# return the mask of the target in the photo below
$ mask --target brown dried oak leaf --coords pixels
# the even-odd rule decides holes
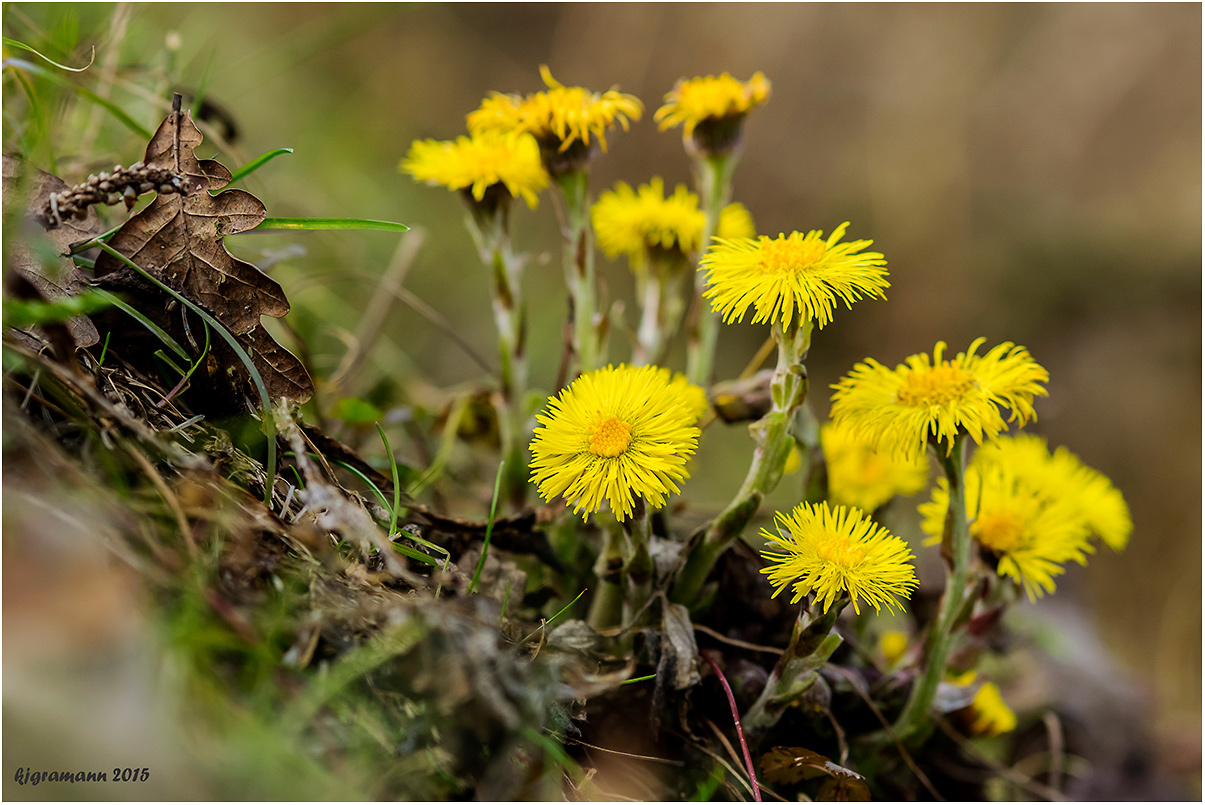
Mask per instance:
[[[190,185],[184,194],[159,194],[146,209],[130,218],[108,243],[166,285],[203,308],[238,337],[263,379],[271,400],[286,398],[303,403],[313,394],[313,382],[298,359],[276,343],[260,324],[260,316],[283,317],[290,306],[280,285],[251,264],[235,258],[225,247],[223,236],[251,230],[267,217],[265,206],[247,191],[231,189],[213,194],[231,182],[231,172],[215,160],[199,160],[194,154],[203,139],[188,111],[174,111],[166,117],[148,144],[143,163],[187,176]],[[125,269],[124,264],[105,252],[96,261],[95,272],[98,279]]]

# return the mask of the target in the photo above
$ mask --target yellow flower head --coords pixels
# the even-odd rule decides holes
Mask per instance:
[[[859,510],[838,506],[831,508],[824,502],[817,505],[799,504],[789,516],[776,512],[777,534],[772,534],[763,528],[762,533],[781,553],[763,549],[762,556],[772,564],[761,571],[775,588],[774,597],[793,584],[792,604],[813,592],[826,613],[838,595],[847,594],[859,613],[859,599],[869,603],[878,611],[884,605],[891,613],[896,606],[903,612],[903,606],[894,596],[909,597],[917,582],[914,569],[910,562],[913,556],[906,543],[869,519]]]
[[[880,453],[846,423],[828,422],[821,428],[820,437],[827,468],[829,499],[833,502],[873,511],[896,495],[911,496],[922,490],[928,480],[928,458],[924,454],[903,460],[888,453]]]
[[[547,410],[539,415],[531,444],[531,477],[545,501],[561,495],[573,503],[575,513],[589,514],[600,510],[604,497],[620,522],[632,515],[635,497],[642,497],[654,506],[661,507],[670,492],[679,493],[678,482],[687,478],[686,461],[695,450],[700,431],[694,424],[697,414],[684,399],[683,389],[673,383],[667,370],[653,366],[633,367],[620,364],[584,374],[549,402]]]
[[[664,96],[665,103],[653,116],[662,131],[683,124],[683,140],[690,140],[697,125],[707,122],[742,117],[755,107],[764,103],[770,95],[770,83],[761,72],[757,72],[746,82],[741,82],[726,72],[719,76],[707,76],[678,81],[673,90]]]
[[[542,165],[537,142],[530,135],[485,131],[468,137],[462,136],[453,141],[422,140],[413,142],[399,169],[418,180],[433,185],[441,185],[453,190],[468,190],[478,202],[484,200],[486,191],[496,185],[501,185],[514,197],[522,197],[533,210],[538,202],[538,193],[548,186],[549,178]]]
[[[540,74],[548,89],[523,98],[495,93],[485,100],[479,108],[467,116],[469,130],[475,132],[487,130],[520,131],[530,133],[544,144],[556,140],[557,150],[563,152],[576,142],[589,147],[591,134],[597,138],[602,150],[606,151],[605,131],[617,123],[627,130],[630,120],[639,120],[643,112],[643,104],[635,97],[612,89],[602,93],[592,92],[580,87],[565,87],[553,78],[547,66],[541,65]]]
[[[887,630],[880,637],[879,646],[888,667],[895,665],[903,657],[907,650],[909,639],[906,633],[896,630]]]
[[[756,230],[752,216],[748,209],[737,201],[726,206],[721,212],[717,226],[716,237],[728,240],[747,239],[756,238]]]
[[[1085,522],[1073,501],[1061,498],[1050,499],[1027,482],[1024,468],[992,462],[973,462],[964,475],[970,534],[982,548],[996,558],[998,574],[1012,579],[1022,587],[1031,601],[1055,590],[1054,577],[1064,572],[1063,563],[1074,560],[1082,564],[1086,562],[1086,553],[1092,551]],[[931,536],[927,543],[940,542],[949,503],[949,487],[945,478],[940,478],[930,500],[918,506],[922,519],[922,529]]]
[[[649,249],[675,250],[685,255],[697,249],[706,218],[698,206],[698,197],[679,184],[670,197],[665,198],[663,180],[654,176],[649,183],[634,190],[626,182],[619,182],[613,190],[602,193],[592,209],[593,226],[599,245],[608,256],[626,255],[634,268],[642,267]]]
[[[1125,499],[1105,475],[1083,464],[1078,457],[1064,447],[1058,447],[1052,455],[1044,438],[1027,434],[1018,434],[1014,437],[1003,437],[977,450],[973,463],[976,467],[993,463],[1014,467],[1020,481],[1040,496],[1050,501],[1061,501],[1076,507],[1087,531],[1097,536],[1114,551],[1124,550],[1134,527]]]
[[[1003,699],[997,686],[991,682],[985,682],[977,692],[970,706],[970,727],[973,734],[985,736],[995,736],[1015,730],[1017,723],[1016,716]]]
[[[926,353],[911,356],[893,370],[868,357],[833,387],[831,415],[835,422],[845,423],[883,452],[912,458],[924,452],[927,441],[947,442],[947,455],[959,430],[969,433],[977,444],[994,437],[1008,427],[999,409],[1003,406],[1010,412],[1009,421],[1021,425],[1034,418],[1033,397],[1046,395],[1047,371],[1034,361],[1026,349],[1006,341],[981,356],[975,354],[985,339],[979,338],[952,360],[943,359],[946,343],[937,342],[932,360]]]
[[[706,297],[714,310],[723,312],[726,324],[741,319],[751,304],[756,308],[752,322],[780,323],[785,330],[794,320],[813,319],[821,328],[830,321],[838,298],[848,306],[865,295],[886,298],[882,290],[889,287],[883,254],[873,252],[856,253],[873,243],[867,240],[838,243],[849,224],[843,222],[825,241],[818,230],[770,239],[767,235],[756,239],[715,239],[699,266],[708,271]]]

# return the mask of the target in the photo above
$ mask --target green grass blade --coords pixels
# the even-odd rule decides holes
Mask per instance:
[[[102,298],[129,315],[141,324],[184,361],[191,361],[190,355],[165,331],[139,311],[131,306],[118,296],[102,289],[94,289],[93,293]]]
[[[5,66],[15,66],[45,78],[53,82],[70,89],[86,99],[104,108],[120,121],[143,139],[148,140],[152,137],[152,132],[142,126],[119,107],[110,101],[99,96],[87,88],[54,72],[25,60],[9,58],[4,61]]]
[[[468,594],[472,594],[476,588],[485,563],[489,547],[496,514],[496,510],[505,461],[500,461],[496,476],[489,516],[483,541],[482,551],[468,589]]]
[[[395,458],[384,430],[379,422],[375,424],[385,449],[386,455],[389,461],[393,486],[393,505],[390,510],[390,520],[388,534],[391,539],[396,531],[401,492],[399,474]]]
[[[92,53],[88,64],[80,68],[72,68],[56,62],[25,43],[5,37],[2,40],[4,45],[24,50],[33,53],[50,64],[63,70],[71,72],[81,72],[89,68],[95,60],[95,46],[92,47]]]
[[[278,148],[264,154],[241,167],[233,172],[230,184],[238,181],[251,174],[276,157],[286,154],[293,154],[293,148]]]
[[[265,469],[265,504],[271,508],[271,501],[276,475],[276,434],[270,399],[262,377],[249,356],[233,334],[210,314],[190,300],[157,279],[144,269],[106,243],[98,242],[100,248],[137,272],[165,292],[183,304],[199,316],[208,324],[231,346],[246,368],[261,399],[262,405],[262,413],[267,439],[267,461]]]
[[[267,218],[249,232],[309,230],[370,230],[400,233],[408,231],[409,227],[400,223],[368,219],[348,218]]]

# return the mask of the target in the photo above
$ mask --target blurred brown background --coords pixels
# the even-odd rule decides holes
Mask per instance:
[[[1038,618],[1071,605],[1085,633],[1100,636],[1155,726],[1155,738],[1184,773],[1199,773],[1201,682],[1201,7],[1196,4],[538,4],[138,5],[127,10],[120,64],[160,64],[169,31],[180,35],[180,71],[237,117],[246,158],[283,145],[296,151],[259,172],[250,185],[274,215],[359,216],[397,220],[426,230],[424,244],[406,286],[450,319],[483,354],[493,355],[489,300],[455,194],[415,184],[396,169],[412,139],[463,134],[465,116],[489,90],[526,93],[542,88],[536,68],[546,62],[558,80],[602,91],[614,85],[643,99],[646,116],[629,132],[615,131],[593,170],[594,195],[619,180],[691,182],[678,130],[658,134],[651,115],[677,78],[728,71],[742,80],[761,69],[773,83],[772,99],[750,116],[734,189],[765,235],[851,223],[850,238],[873,238],[892,270],[888,302],[862,302],[816,335],[809,367],[818,414],[827,410],[827,386],[865,356],[893,364],[944,339],[957,352],[978,336],[1024,344],[1051,373],[1050,397],[1039,402],[1035,430],[1110,476],[1131,505],[1136,531],[1125,554],[1101,553],[1060,579],[1058,595],[1026,613]],[[308,253],[274,269],[295,307],[291,319],[311,342],[319,375],[331,372],[397,243],[391,235],[246,236],[246,248],[270,250],[301,242]],[[534,214],[517,208],[514,225],[518,246],[535,254],[527,276],[532,308],[533,382],[547,389],[553,383],[564,304],[552,206],[546,198]],[[399,307],[360,382],[424,375],[442,387],[481,380],[478,368],[430,323]],[[737,486],[745,467],[743,432],[712,428],[685,496],[700,508],[717,505]],[[719,375],[736,375],[764,337],[763,328],[737,324],[723,331]],[[113,5],[73,6],[85,42],[114,42]],[[608,265],[611,296],[630,294],[626,266]],[[15,4],[20,13],[47,20],[45,8]]]

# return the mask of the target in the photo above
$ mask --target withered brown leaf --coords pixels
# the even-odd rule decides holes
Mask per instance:
[[[779,784],[794,784],[803,780],[823,776],[830,777],[822,785],[816,796],[823,800],[834,801],[869,801],[869,790],[862,775],[842,766],[822,755],[806,748],[778,746],[770,750],[761,758],[761,769],[768,782]]]
[[[59,257],[56,270],[53,274],[46,272],[44,261],[36,256],[27,244],[27,238],[5,238],[6,264],[13,269],[15,274],[27,280],[48,300],[80,293],[87,286],[87,281],[69,258]],[[90,239],[104,230],[104,226],[94,211],[90,210],[83,220],[68,219],[60,226],[48,229],[37,227],[59,252],[65,254],[73,242]],[[39,207],[49,195],[67,188],[66,182],[51,174],[40,170],[30,177],[29,198],[26,207],[27,213]],[[92,321],[86,315],[69,318],[65,323],[76,346],[83,348],[99,343],[99,335]],[[25,167],[19,159],[6,154],[3,158],[4,207],[7,211],[15,200],[10,200],[10,194]],[[25,225],[34,229],[33,217],[27,214]]]
[[[189,185],[184,194],[159,194],[144,210],[130,218],[108,243],[166,285],[206,310],[238,337],[263,378],[272,401],[287,398],[304,403],[313,393],[313,382],[299,360],[273,340],[261,325],[260,316],[283,317],[290,306],[280,285],[251,264],[235,258],[226,248],[223,237],[255,228],[266,216],[265,206],[253,195],[240,189],[220,190],[231,181],[231,173],[217,161],[197,159],[195,150],[203,140],[188,111],[174,111],[167,116],[147,145],[144,161],[147,166],[167,169],[187,177]],[[127,270],[119,260],[106,253],[99,256],[94,271],[104,287],[104,278]],[[216,347],[209,363],[219,358],[222,366],[209,366],[209,374],[214,377],[231,368],[240,373],[237,358],[228,350]]]

